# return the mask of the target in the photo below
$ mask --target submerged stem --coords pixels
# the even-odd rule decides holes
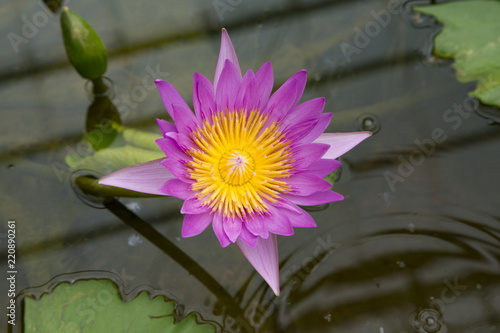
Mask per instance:
[[[107,85],[104,83],[103,78],[102,76],[92,80],[93,88],[93,94],[96,95],[101,95],[105,93],[108,89]]]
[[[239,305],[234,299],[214,277],[208,273],[205,269],[153,227],[129,210],[122,204],[117,199],[109,197],[104,200],[104,206],[108,209],[121,220],[126,224],[131,227],[179,264],[191,274],[216,296],[222,304],[224,304],[229,314],[235,318],[245,331],[253,332],[254,330],[244,317],[244,312]]]

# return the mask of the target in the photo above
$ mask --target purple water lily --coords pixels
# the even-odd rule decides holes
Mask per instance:
[[[323,133],[332,118],[332,113],[323,113],[325,98],[317,98],[297,105],[306,85],[306,71],[302,70],[293,75],[272,96],[273,76],[271,65],[268,61],[255,74],[251,69],[242,77],[237,57],[227,31],[223,28],[220,52],[213,83],[200,74],[194,73],[193,96],[194,114],[173,85],[161,80],[155,80],[164,104],[175,125],[164,120],[157,120],[163,134],[156,142],[168,158],[132,166],[115,172],[100,179],[99,183],[152,194],[173,196],[185,200],[180,213],[185,214],[182,230],[182,237],[190,237],[200,234],[211,224],[214,232],[223,248],[235,242],[249,261],[270,286],[276,295],[280,293],[278,255],[276,235],[292,236],[294,227],[317,227],[313,218],[299,206],[317,205],[342,200],[343,196],[330,190],[331,184],[323,178],[341,165],[337,158],[371,135],[371,132],[337,133]]]

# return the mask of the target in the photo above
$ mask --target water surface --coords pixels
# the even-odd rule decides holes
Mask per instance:
[[[57,282],[91,278],[111,278],[125,295],[142,288],[178,301],[178,317],[196,310],[204,320],[216,323],[218,330],[230,332],[451,332],[480,333],[500,331],[500,212],[498,191],[500,180],[499,128],[492,120],[498,111],[466,96],[476,85],[457,82],[451,61],[432,57],[432,37],[440,30],[436,22],[411,13],[411,2],[390,12],[388,1],[221,1],[232,9],[222,12],[210,1],[72,1],[67,4],[87,20],[102,37],[109,51],[108,78],[114,83],[114,102],[126,126],[160,133],[154,118],[167,116],[157,90],[152,88],[153,77],[170,81],[189,102],[191,98],[193,71],[213,78],[222,27],[229,29],[242,69],[257,69],[266,61],[272,61],[276,88],[299,69],[308,69],[308,83],[302,101],[322,96],[327,100],[325,111],[335,113],[327,132],[374,131],[374,136],[341,158],[341,176],[334,188],[347,198],[342,202],[311,210],[319,228],[296,230],[294,237],[279,237],[282,295],[276,298],[235,245],[222,249],[211,231],[190,239],[181,239],[181,201],[175,198],[121,199],[104,204],[80,197],[72,183],[72,172],[64,164],[66,153],[77,151],[84,132],[86,113],[91,100],[84,82],[66,61],[59,25],[59,14],[48,15],[41,1],[8,1],[0,11],[2,35],[13,32],[23,37],[23,27],[43,10],[47,18],[15,48],[7,37],[0,40],[0,112],[0,170],[1,244],[6,244],[7,219],[17,220],[17,289],[42,294]]]

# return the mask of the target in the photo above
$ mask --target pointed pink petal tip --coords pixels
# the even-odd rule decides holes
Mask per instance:
[[[164,159],[158,159],[124,168],[110,174],[99,179],[98,183],[104,185],[108,185],[127,189],[139,192],[158,195],[166,195],[165,193],[160,191],[160,189],[165,182],[176,177],[160,163]]]
[[[367,131],[361,132],[339,133],[324,133],[319,136],[313,143],[321,143],[330,145],[330,147],[326,153],[324,154],[322,158],[329,159],[335,159],[346,153],[364,140],[372,135],[372,133]]]
[[[240,82],[242,78],[241,71],[237,56],[230,38],[225,28],[223,28],[221,34],[221,42],[220,51],[216,68],[215,75],[213,83],[214,91],[218,91],[217,90],[218,83],[226,60],[230,60],[236,68]]]
[[[272,289],[276,296],[279,296],[280,292],[279,271],[278,251],[276,235],[271,233],[267,239],[259,238],[258,241],[257,246],[253,249],[244,242],[239,239],[236,242],[246,258]]]

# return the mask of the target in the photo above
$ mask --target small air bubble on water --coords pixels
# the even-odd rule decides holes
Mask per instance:
[[[134,247],[132,246],[136,246],[138,244],[142,244],[142,238],[136,234],[132,234],[134,235],[130,235],[128,239],[128,245]]]
[[[377,117],[373,114],[367,113],[359,116],[357,119],[359,126],[360,130],[367,131],[374,133],[378,132],[380,129],[380,123]]]
[[[131,211],[135,213],[138,213],[141,209],[141,207],[139,203],[137,202],[130,202],[126,204],[126,207]]]

